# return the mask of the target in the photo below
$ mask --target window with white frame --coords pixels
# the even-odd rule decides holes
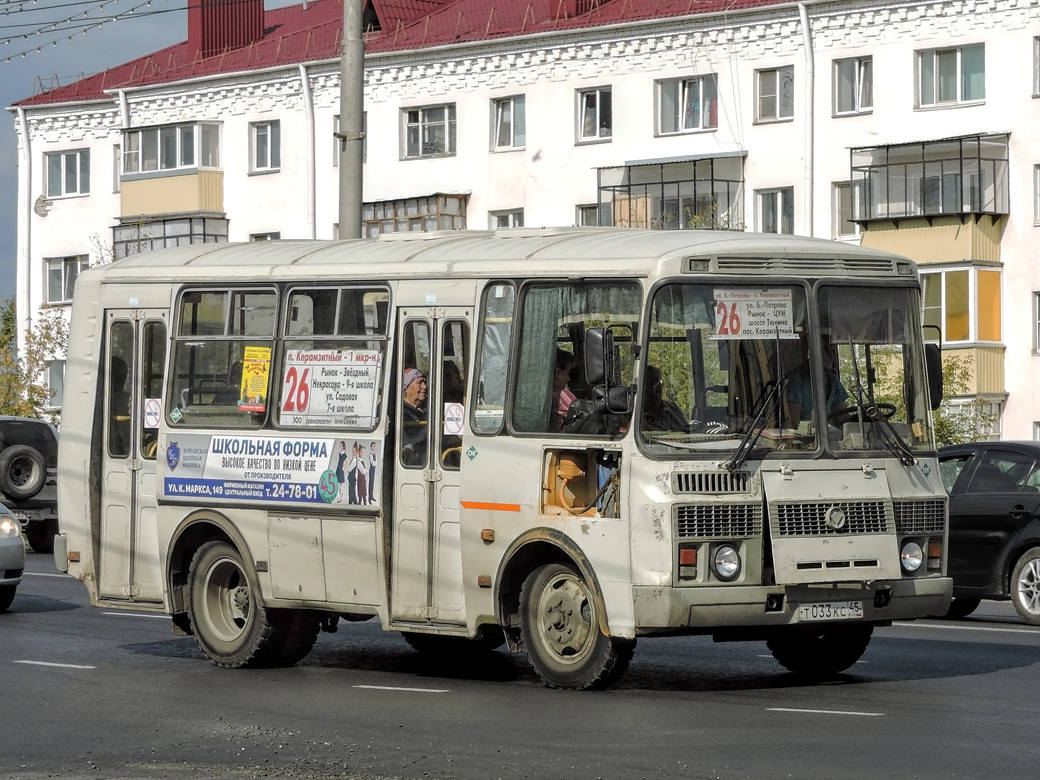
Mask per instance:
[[[759,233],[793,234],[794,210],[794,188],[781,188],[777,189],[758,191],[759,221]]]
[[[866,112],[873,108],[872,91],[872,56],[834,60],[834,114],[841,115]]]
[[[402,156],[406,159],[454,155],[456,151],[456,104],[441,105],[404,109],[402,113],[404,147]]]
[[[250,234],[250,241],[257,242],[280,240],[280,231],[273,231],[271,232],[266,232]]]
[[[489,226],[491,230],[507,229],[514,228],[520,228],[524,226],[524,213],[523,209],[515,209],[513,210],[495,211],[489,212]]]
[[[1033,93],[1034,97],[1040,97],[1040,36],[1033,38]]]
[[[1034,291],[1032,296],[1033,308],[1033,351],[1040,354],[1040,292]]]
[[[340,126],[340,115],[336,114],[333,118],[333,167],[339,167],[341,148],[345,141],[339,138]],[[360,141],[362,145],[362,162],[367,163],[367,112],[362,112],[362,137]]]
[[[794,70],[792,65],[778,68],[760,70],[756,72],[756,121],[761,122],[779,121],[792,118],[794,110]]]
[[[586,141],[609,140],[612,136],[612,93],[610,87],[603,87],[578,92],[578,115],[579,119],[578,136],[579,141]]]
[[[851,238],[858,237],[860,232],[858,223],[852,220],[855,210],[854,198],[855,192],[852,182],[834,182],[833,187],[833,219],[834,225],[833,238]]]
[[[50,198],[56,198],[90,194],[90,154],[88,149],[75,150],[45,154],[46,186],[46,195]]]
[[[88,255],[76,255],[64,257],[50,258],[45,260],[47,276],[47,303],[66,303],[72,300],[75,283],[79,273],[89,267]]]
[[[516,149],[524,147],[526,143],[525,97],[521,95],[495,99],[492,102],[492,119],[493,123],[492,150]]]
[[[663,80],[656,82],[658,110],[658,122],[657,131],[659,135],[679,134],[717,128],[718,122],[718,110],[717,77],[713,74],[701,77]]]
[[[280,120],[250,123],[250,141],[252,150],[251,161],[251,171],[256,172],[268,172],[280,170]]]
[[[985,99],[985,52],[983,44],[969,46],[919,51],[916,54],[918,107],[938,106],[981,101]]]
[[[1033,172],[1034,186],[1034,225],[1040,225],[1040,164],[1034,166]]]
[[[202,168],[218,168],[220,164],[219,149],[219,125],[214,123],[191,123],[135,129],[123,131],[122,176],[167,171],[172,172]]]
[[[586,205],[578,205],[576,208],[576,225],[581,227],[588,226],[599,226],[599,206],[596,204],[588,204]]]
[[[925,326],[939,327],[943,343],[970,342],[1001,342],[1001,270],[993,267],[961,266],[932,270],[921,270],[923,320]]]
[[[1040,441],[1040,421],[1033,421],[1033,441]]]
[[[47,363],[47,385],[49,394],[45,404],[47,408],[56,409],[62,406],[65,360],[54,360]]]
[[[112,169],[113,177],[113,193],[119,193],[121,189],[121,161],[122,153],[120,144],[113,144],[113,165]]]

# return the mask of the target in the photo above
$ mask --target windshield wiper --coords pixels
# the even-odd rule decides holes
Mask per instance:
[[[759,410],[747,432],[745,433],[733,455],[725,465],[729,471],[734,471],[740,468],[746,461],[765,428],[769,415],[780,401],[786,380],[780,379],[767,384],[768,392],[761,396],[758,404]]]
[[[883,445],[905,466],[914,466],[917,462],[917,458],[873,398],[872,387],[863,388],[855,349],[850,336],[849,343],[855,380],[853,395],[861,428],[861,435],[865,436],[862,428],[864,420],[876,423]],[[869,346],[866,360],[870,362]],[[864,403],[864,395],[868,399]]]

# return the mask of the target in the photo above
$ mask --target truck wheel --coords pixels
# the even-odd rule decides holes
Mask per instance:
[[[15,596],[17,586],[2,586],[0,589],[0,612],[6,612],[11,605]]]
[[[1040,625],[1040,547],[1035,547],[1026,551],[1018,560],[1014,568],[1011,579],[1011,600],[1020,617],[1027,623],[1033,625]]]
[[[25,531],[28,542],[34,552],[42,554],[52,554],[54,547],[54,538],[58,531],[57,519],[48,518],[43,520],[30,522],[26,527]]]
[[[824,678],[831,677],[846,670],[859,660],[869,644],[873,628],[872,624],[871,625],[835,626],[807,630],[800,627],[779,630],[767,639],[767,645],[774,658],[791,673],[813,678]]]
[[[189,590],[188,613],[196,640],[202,650],[217,666],[231,668],[282,665],[281,652],[285,637],[271,618],[271,611],[260,605],[250,583],[242,556],[236,548],[224,541],[211,541],[201,546],[193,557],[188,574]]]
[[[0,452],[0,489],[9,499],[22,500],[31,498],[38,494],[45,484],[47,473],[46,461],[38,449],[28,445],[13,445]]]
[[[522,640],[533,668],[548,687],[568,689],[591,689],[608,687],[623,675],[633,654],[635,641],[612,638],[601,631],[593,590],[573,567],[555,562],[532,571],[523,584],[520,596],[520,627]]]

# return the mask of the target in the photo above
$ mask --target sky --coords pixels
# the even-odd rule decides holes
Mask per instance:
[[[64,85],[184,40],[187,36],[187,0],[0,0],[0,106],[5,109],[14,103],[57,85]],[[15,129],[16,115],[4,109],[0,118],[0,298],[14,296],[17,229],[17,177],[18,155]],[[298,4],[302,0],[265,0],[266,9]]]

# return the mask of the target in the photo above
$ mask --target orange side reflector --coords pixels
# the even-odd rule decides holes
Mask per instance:
[[[685,566],[695,566],[697,563],[697,548],[683,548],[679,550],[679,564]]]
[[[68,554],[68,560],[71,562],[80,562],[80,553],[77,551],[70,551]]]
[[[481,530],[480,536],[482,541],[489,543],[494,542],[495,538],[495,533],[494,529],[488,529],[486,528]]]

